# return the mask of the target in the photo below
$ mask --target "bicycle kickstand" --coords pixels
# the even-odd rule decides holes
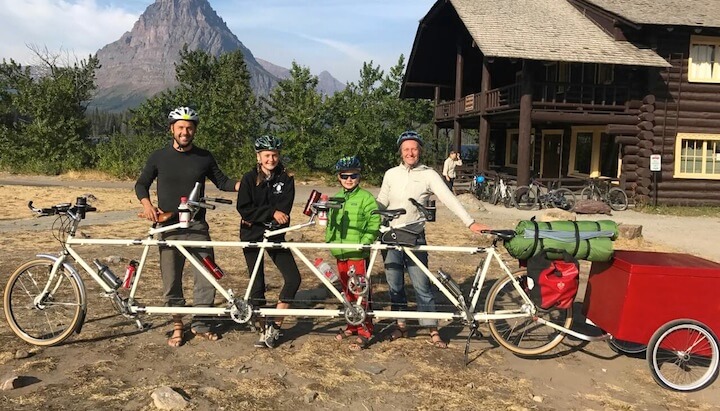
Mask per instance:
[[[479,329],[479,325],[478,325],[477,321],[472,321],[470,327],[470,331],[467,338],[464,353],[464,366],[468,366],[469,362],[468,360],[470,345],[471,339],[472,341],[473,336],[478,335],[479,337],[483,337],[483,335]]]

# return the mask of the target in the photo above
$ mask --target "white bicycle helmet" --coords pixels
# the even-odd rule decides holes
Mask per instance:
[[[179,120],[184,120],[193,122],[197,125],[199,122],[199,117],[196,111],[188,107],[178,107],[171,111],[168,116],[169,123],[172,124]]]

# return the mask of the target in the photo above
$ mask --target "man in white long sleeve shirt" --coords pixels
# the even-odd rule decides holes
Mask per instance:
[[[404,208],[407,213],[392,221],[392,226],[416,220],[420,217],[420,211],[409,201],[409,197],[422,204],[434,193],[471,231],[479,234],[490,227],[475,222],[435,170],[419,163],[423,142],[418,133],[412,131],[402,133],[397,142],[402,160],[401,164],[388,170],[385,174],[377,200],[381,208],[392,209]],[[435,301],[430,281],[416,264],[400,250],[388,250],[385,259],[385,271],[389,289],[392,309],[403,309],[407,307],[407,300],[404,284],[404,271],[407,270],[417,295],[418,311],[435,312]],[[436,320],[422,319],[419,324],[429,328],[431,341],[438,348],[448,347],[438,333]],[[392,341],[406,336],[406,324],[404,320],[397,320],[397,328],[391,335]],[[428,257],[426,252],[415,252],[418,259],[427,267]],[[419,244],[426,244],[424,230],[419,240]]]

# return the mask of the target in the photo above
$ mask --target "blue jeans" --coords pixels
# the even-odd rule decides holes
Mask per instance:
[[[416,294],[418,311],[423,312],[436,312],[436,307],[435,300],[430,280],[416,264],[404,252],[397,250],[388,250],[384,262],[386,278],[389,287],[389,291],[392,310],[405,310],[407,307],[407,296],[405,290],[405,286],[404,271],[407,270],[412,284]],[[419,319],[419,325],[426,327],[437,327],[437,320],[429,319]],[[428,256],[427,252],[414,252],[418,259],[427,267],[428,262]],[[424,234],[419,243],[425,244]],[[399,324],[405,321],[398,318]]]

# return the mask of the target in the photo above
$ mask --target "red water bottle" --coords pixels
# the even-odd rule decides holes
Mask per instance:
[[[218,266],[216,264],[210,256],[206,256],[202,260],[207,269],[212,273],[215,278],[219,280],[219,279],[223,278],[224,274],[224,271]]]
[[[132,286],[135,274],[138,266],[138,262],[132,259],[128,264],[126,268],[125,276],[123,282],[122,287],[129,290]]]

